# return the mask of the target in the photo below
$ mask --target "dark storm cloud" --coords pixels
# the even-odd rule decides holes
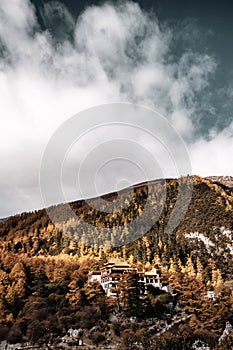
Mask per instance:
[[[50,33],[55,42],[61,42],[65,40],[72,40],[72,38],[75,26],[75,19],[67,9],[63,3],[56,1],[52,1],[44,4],[39,10],[40,15],[43,23],[42,24]]]

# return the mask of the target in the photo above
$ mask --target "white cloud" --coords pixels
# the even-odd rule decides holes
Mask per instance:
[[[190,146],[190,150],[192,158],[193,170],[196,173],[200,172],[200,168],[202,176],[217,175],[232,175],[233,173],[232,160],[231,162],[233,151],[233,122],[229,127],[218,134],[213,135],[209,141],[202,139],[197,140],[194,144]]]
[[[27,0],[0,0],[0,40],[4,48],[4,54],[0,61],[0,105],[1,117],[0,121],[1,133],[0,143],[1,159],[0,191],[1,195],[0,215],[4,216],[15,212],[42,206],[39,194],[38,176],[40,160],[46,144],[54,131],[71,116],[84,109],[103,103],[119,101],[133,102],[154,108],[164,114],[171,122],[182,136],[191,139],[194,131],[192,120],[200,106],[197,107],[196,93],[204,93],[210,74],[214,72],[216,65],[214,59],[208,55],[185,52],[175,60],[171,51],[175,36],[169,28],[161,29],[156,17],[148,14],[135,3],[127,2],[116,5],[106,3],[100,6],[89,6],[76,22],[63,5],[55,2],[46,5],[42,11],[45,23],[50,27],[59,19],[63,20],[64,35],[59,27],[59,38],[55,38],[52,30],[42,31],[39,27],[33,5]],[[232,136],[225,137],[223,132],[222,138],[219,134],[210,142],[200,140],[190,147],[194,162],[195,172],[202,174],[202,169],[211,174],[215,170],[221,174],[221,168],[232,173],[231,167],[226,167],[220,162],[218,167],[210,162],[206,162],[206,151],[216,151],[214,144],[220,148],[225,144],[225,140],[232,141]],[[198,164],[199,155],[205,164]],[[73,40],[68,40],[73,29]]]

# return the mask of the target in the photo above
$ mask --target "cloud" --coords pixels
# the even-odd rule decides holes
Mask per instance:
[[[233,122],[229,127],[225,129],[221,132],[217,134],[214,131],[209,140],[201,138],[197,140],[194,144],[190,145],[190,151],[192,158],[193,171],[197,173],[201,167],[201,172],[203,176],[216,175],[224,175],[228,174],[232,175],[233,171],[231,159],[233,152]]]
[[[49,3],[45,3],[43,7],[40,10],[41,17],[42,19],[43,25],[50,33],[55,43],[60,42],[67,40],[71,40],[72,38],[75,27],[75,20],[64,5],[57,1],[50,1]]]
[[[75,20],[64,5],[56,1],[45,4],[41,10],[44,26],[48,29],[42,30],[39,25],[35,9],[29,0],[0,0],[0,46],[2,54],[0,60],[0,86],[1,136],[0,140],[1,158],[0,191],[2,199],[0,209],[1,216],[42,206],[39,190],[38,173],[43,150],[54,131],[71,116],[87,108],[104,103],[120,101],[138,103],[155,109],[164,114],[181,135],[190,143],[191,157],[194,156],[195,172],[202,174],[202,169],[210,174],[215,170],[221,172],[222,162],[217,166],[198,164],[198,155],[203,154],[203,163],[207,157],[206,152],[215,150],[215,145],[221,148],[221,140],[232,141],[232,135],[225,135],[225,131],[208,141],[202,139],[194,140],[198,115],[206,108],[205,101],[198,102],[198,96],[206,94],[210,77],[216,69],[216,60],[208,54],[186,50],[175,56],[173,50],[176,40],[181,37],[168,26],[161,26],[155,15],[147,13],[135,2],[113,3],[105,3],[100,6],[90,6]],[[233,170],[227,167],[228,174]]]

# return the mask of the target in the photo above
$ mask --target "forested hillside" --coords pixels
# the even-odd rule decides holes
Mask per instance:
[[[91,207],[89,202],[81,200],[69,204],[75,214],[88,224],[88,230],[80,233],[81,229],[77,220],[69,216],[66,206],[60,205],[49,209],[13,216],[0,223],[0,339],[7,339],[12,343],[19,341],[28,341],[32,343],[40,341],[48,342],[52,333],[54,339],[65,334],[70,327],[81,327],[89,344],[121,343],[120,349],[136,349],[133,344],[140,343],[147,349],[172,349],[185,349],[189,349],[197,337],[209,343],[213,349],[228,349],[232,338],[226,339],[226,347],[218,347],[218,340],[224,328],[226,321],[232,322],[233,288],[232,264],[233,250],[233,198],[231,190],[223,185],[196,176],[192,178],[193,186],[192,197],[183,220],[173,232],[166,232],[166,227],[176,202],[179,186],[178,180],[172,179],[166,180],[166,200],[158,221],[140,238],[128,240],[128,244],[122,244],[117,235],[109,236],[109,228],[117,229],[118,225],[125,228],[122,243],[127,242],[127,225],[144,211],[149,193],[153,193],[150,209],[146,214],[149,220],[161,205],[163,197],[163,183],[159,181],[138,185],[132,190],[124,190],[125,205],[123,209],[112,213],[102,212]],[[149,269],[155,266],[159,269],[164,284],[170,284],[174,294],[161,294],[152,290],[140,301],[133,313],[130,305],[135,304],[135,295],[129,293],[133,280],[131,275],[127,277],[129,282],[123,287],[120,296],[122,309],[119,311],[119,301],[108,299],[100,285],[89,285],[87,281],[88,273],[97,266],[101,266],[111,257],[117,257],[127,261],[135,267]],[[157,331],[151,332],[149,344],[145,335],[149,319],[157,319],[156,323],[150,323],[151,327],[157,327]],[[91,227],[102,228],[100,237],[95,237],[90,245]],[[112,193],[102,197],[112,204],[117,198],[117,193]],[[207,291],[215,291],[215,302],[206,299]],[[170,331],[161,331],[161,324],[166,321],[171,324]],[[174,309],[179,303],[185,318],[179,319],[179,312]],[[56,214],[56,226],[51,220],[48,213]],[[138,320],[133,326],[128,319],[134,315]],[[170,307],[173,316],[166,316]],[[114,313],[115,321],[109,321]],[[175,316],[178,320],[172,327]],[[96,326],[96,332],[89,331]],[[107,338],[110,331],[111,341]]]
[[[67,216],[66,206],[60,205],[55,207],[56,225],[52,223],[45,209],[30,213],[25,213],[11,217],[0,223],[0,248],[2,252],[8,252],[33,256],[41,255],[45,256],[63,254],[74,255],[78,257],[97,257],[105,255],[110,256],[117,250],[125,259],[132,255],[135,262],[152,263],[156,254],[165,266],[169,263],[169,259],[180,260],[184,265],[191,254],[193,259],[200,258],[205,266],[209,259],[213,259],[217,267],[221,269],[224,275],[227,275],[231,267],[233,247],[232,239],[233,221],[233,199],[232,192],[223,185],[213,183],[209,180],[194,176],[192,196],[188,209],[183,220],[177,228],[169,234],[165,232],[166,227],[175,205],[178,192],[178,180],[166,180],[166,198],[163,209],[158,221],[154,223],[150,230],[139,239],[133,240],[132,236],[128,244],[123,244],[127,237],[127,225],[143,212],[148,195],[148,190],[156,193],[149,211],[145,214],[150,220],[159,205],[163,186],[159,183],[152,183],[135,187],[133,197],[124,190],[126,205],[122,210],[111,213],[102,212],[92,208],[83,199],[69,204],[76,216],[88,223],[88,230],[80,233],[79,221]],[[116,228],[120,226],[125,227],[125,237],[104,236],[104,228]],[[84,244],[92,234],[92,227],[98,227],[102,228],[103,237],[97,236],[92,239],[93,244]],[[104,197],[113,202],[117,198],[117,194],[112,193]],[[51,207],[48,212],[55,210]]]

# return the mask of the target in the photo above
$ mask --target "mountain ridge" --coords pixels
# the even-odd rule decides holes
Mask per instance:
[[[221,184],[227,186],[225,187],[229,187],[232,191],[233,189],[233,176],[229,176],[224,175],[220,176],[211,176],[205,177],[208,179],[212,181],[213,182]]]
[[[162,181],[160,182],[175,180],[178,178],[173,178],[169,177],[171,178],[162,178],[151,180],[149,180],[133,184],[129,186],[123,188],[116,192],[117,191],[112,191],[104,193],[98,196],[93,196],[86,198],[80,198],[76,200],[71,201],[70,203],[84,200],[92,200],[101,197],[105,198],[109,195],[114,195],[120,192],[122,192],[130,188],[136,188],[142,186],[153,184]],[[203,177],[198,175],[193,175],[191,176],[195,178],[195,177],[209,180],[219,185],[223,185],[233,190],[233,176],[227,175],[213,175]],[[10,218],[10,217],[19,216],[22,214],[27,213],[37,212],[46,208],[42,207],[42,208],[35,209],[21,212],[10,215],[6,217],[2,217],[0,218],[0,222],[4,221]],[[48,207],[47,208],[63,204],[66,204],[64,203],[59,203],[57,204],[53,204]]]

